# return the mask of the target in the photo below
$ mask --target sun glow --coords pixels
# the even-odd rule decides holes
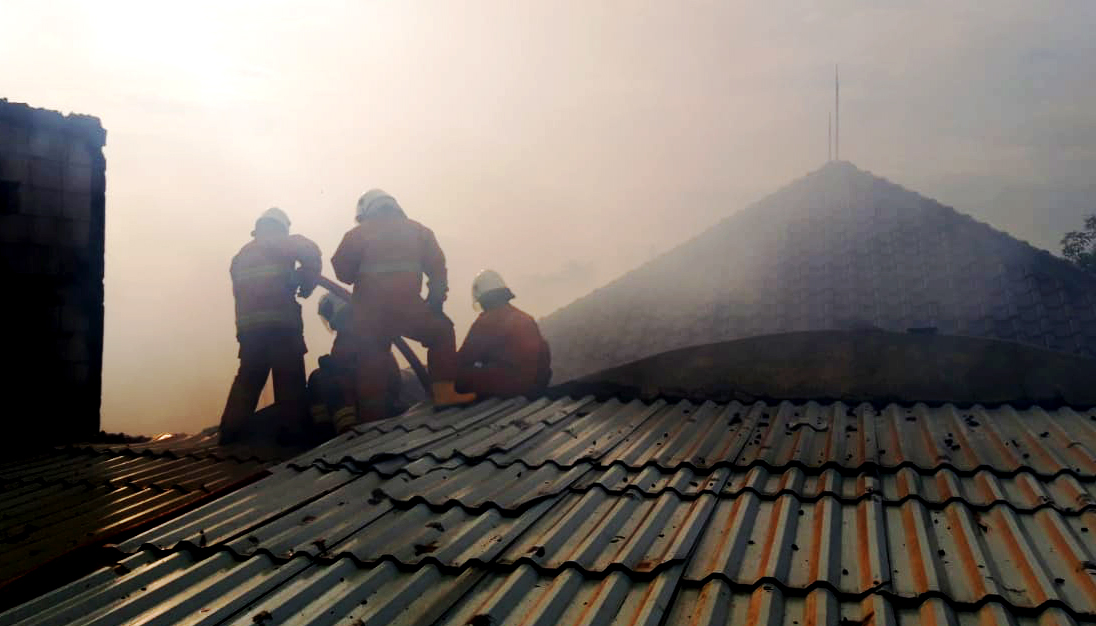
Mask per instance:
[[[231,79],[236,62],[224,33],[228,25],[221,18],[215,4],[201,2],[183,3],[147,2],[128,0],[115,0],[96,5],[91,14],[94,23],[93,30],[103,62],[126,68],[136,87],[155,92],[157,96],[194,102],[206,102],[233,98],[240,95],[241,84]]]

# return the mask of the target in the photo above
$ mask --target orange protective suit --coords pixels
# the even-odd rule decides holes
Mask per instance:
[[[300,306],[296,299],[298,288],[303,296],[309,295],[315,287],[322,265],[321,251],[311,240],[299,235],[257,237],[244,246],[232,261],[230,271],[235,299],[236,321],[240,366],[231,388],[221,420],[221,437],[225,442],[240,438],[244,427],[253,414],[267,377],[273,372],[275,403],[282,433],[290,437],[300,434],[306,423],[306,392],[303,356],[306,352]]]
[[[331,260],[336,276],[342,282],[353,285],[353,331],[357,344],[357,396],[359,421],[364,422],[384,417],[392,338],[403,336],[418,341],[428,348],[428,367],[433,381],[454,381],[456,372],[455,336],[452,322],[440,311],[447,289],[447,273],[444,255],[431,230],[414,221],[398,215],[382,215],[363,218],[358,225],[346,234]],[[431,306],[420,296],[424,273],[429,280]]]
[[[540,333],[538,325],[532,317],[508,303],[481,312],[473,324],[458,354],[458,386],[461,390],[474,392],[478,395],[511,396],[528,394],[540,391],[547,387],[551,376],[549,346]]]

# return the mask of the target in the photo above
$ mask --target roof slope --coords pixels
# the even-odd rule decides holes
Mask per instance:
[[[777,332],[875,327],[902,332],[911,327],[935,326],[943,334],[963,334],[1023,342],[1055,350],[1096,355],[1096,280],[1063,261],[943,205],[842,162],[832,162],[727,219],[692,240],[543,319],[541,328],[552,346],[555,381],[559,382],[672,349]]]
[[[650,402],[585,398],[496,400],[436,414],[428,409],[350,432],[274,470],[271,476],[118,545],[120,562],[0,616],[0,622],[79,623],[391,623],[495,624],[504,623],[887,623],[1063,623],[1096,618],[1096,412],[1037,408],[818,404]]]
[[[147,443],[108,445],[81,445],[43,450],[0,463],[0,589],[16,579],[77,548],[99,544],[186,507],[221,494],[257,477],[276,457],[243,447],[229,448],[216,446],[216,435],[170,437]]]

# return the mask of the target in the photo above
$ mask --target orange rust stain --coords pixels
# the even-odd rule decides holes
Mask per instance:
[[[814,626],[817,622],[816,614],[817,610],[817,601],[815,593],[810,593],[806,598],[804,613],[804,626]]]
[[[971,530],[969,524],[965,524],[958,512],[958,508],[953,506],[946,509],[946,516],[952,528],[951,535],[955,540],[959,552],[960,564],[964,571],[966,581],[974,587],[977,596],[981,597],[989,593],[977,567],[978,563],[975,555],[973,542],[977,542],[977,537],[970,534]],[[982,531],[972,531],[976,533]]]
[[[973,447],[967,434],[970,428],[961,422],[954,408],[949,411],[953,428],[953,436],[955,443],[959,445],[958,455],[966,459],[973,461],[975,457]]]
[[[761,623],[760,619],[762,599],[759,594],[754,593],[751,598],[747,613],[746,623],[753,624]]]
[[[740,497],[734,499],[730,513],[727,517],[727,521],[720,533],[720,539],[715,549],[710,552],[708,560],[706,564],[708,570],[714,570],[717,566],[717,560],[724,551],[727,542],[734,533],[734,522],[737,516],[739,509],[743,504],[744,498]]]
[[[910,483],[909,472],[902,471],[897,474],[898,480],[898,493],[899,497],[905,497],[911,494],[913,490],[912,486]]]
[[[946,500],[956,494],[953,492],[951,482],[947,477],[946,472],[938,472],[934,479],[938,490],[940,493],[940,500]]]
[[[829,517],[830,499],[824,499],[819,501],[815,508],[813,517],[812,530],[813,544],[811,557],[809,561],[809,577],[808,584],[819,579],[819,573],[821,565],[821,547],[823,542],[820,539],[824,531],[823,527],[825,518]],[[808,607],[812,606],[813,595],[808,597]]]
[[[934,462],[942,456],[949,456],[949,450],[944,449],[942,450],[940,445],[934,438],[934,434],[928,427],[923,415],[918,415],[917,428],[922,440],[922,444],[925,450],[930,452]]]
[[[775,521],[779,520],[785,506],[786,498],[781,498],[776,501],[771,519],[773,521],[768,525],[765,541],[763,555],[758,564],[758,568],[755,575],[758,577],[764,576],[774,555],[779,553],[779,549],[775,545],[775,538],[780,524]]]
[[[1019,461],[1019,452],[1007,444],[1007,439],[1002,436],[994,420],[985,419],[985,416],[979,416],[979,421],[983,425],[979,427],[984,429],[996,452],[995,456],[1002,458],[1014,463]]]
[[[575,623],[592,623],[592,619],[587,616],[593,611],[596,604],[596,600],[603,592],[610,579],[606,578],[601,581],[596,589],[585,604],[585,608],[581,612]]]
[[[870,577],[870,557],[868,553],[872,546],[864,546],[864,542],[868,535],[868,526],[867,513],[863,503],[858,507],[856,516],[857,526],[857,542],[864,548],[858,551],[858,558],[861,588],[869,587],[871,582]]]
[[[1028,501],[1036,504],[1041,502],[1040,495],[1036,490],[1032,484],[1032,481],[1024,479],[1023,475],[1018,475],[1016,481],[1024,495],[1030,500]]]
[[[1049,599],[1044,589],[1039,583],[1036,575],[1021,548],[1018,540],[1012,531],[1013,525],[1002,519],[1002,522],[994,524],[994,528],[1005,541],[1012,559],[1012,568],[1019,571],[1025,580],[1022,588],[1030,594],[1030,599],[1037,605],[1042,603]],[[1003,516],[1003,513],[996,513],[996,516]]]
[[[1063,534],[1059,525],[1054,523],[1050,515],[1040,515],[1040,525],[1045,529],[1047,534],[1051,539],[1056,550],[1063,559],[1063,571],[1069,570],[1072,574],[1071,580],[1078,583],[1091,602],[1096,598],[1096,582],[1091,574],[1085,570],[1083,557],[1074,551],[1069,542]],[[1078,577],[1077,573],[1083,574]]]
[[[909,564],[916,588],[917,593],[929,592],[926,565],[923,559],[923,551],[917,532],[917,521],[913,508],[907,504],[901,507],[902,526],[906,545],[904,551],[910,557]]]

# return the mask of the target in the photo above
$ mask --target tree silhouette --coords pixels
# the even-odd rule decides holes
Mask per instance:
[[[1083,230],[1067,232],[1061,241],[1063,255],[1075,265],[1089,273],[1096,274],[1096,213],[1085,218]]]

